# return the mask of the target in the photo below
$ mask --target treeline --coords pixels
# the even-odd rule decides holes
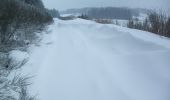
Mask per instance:
[[[48,9],[48,13],[54,18],[60,18],[60,13],[55,9]]]
[[[149,11],[146,9],[141,9],[133,8],[117,7],[101,7],[103,8],[99,7],[93,8],[94,7],[91,7],[87,8],[73,9],[69,9],[65,11],[60,11],[61,14],[83,14],[88,16],[92,18],[101,19],[123,19],[127,20],[131,18],[133,17],[131,16],[139,16],[140,13],[146,13]]]
[[[164,13],[162,11],[158,13],[155,11],[153,11],[149,13],[147,18],[143,21],[139,21],[138,19],[130,19],[127,26],[130,28],[132,28],[146,31],[154,33],[162,36],[169,37],[170,37],[170,17],[169,17]]]
[[[22,61],[16,61],[16,59],[11,58],[10,53],[14,50],[25,52],[26,51],[29,44],[35,43],[38,37],[37,33],[39,32],[39,33],[45,29],[45,26],[53,22],[53,18],[52,17],[44,7],[43,2],[40,0],[1,0],[0,3],[0,100],[35,100],[35,98],[30,96],[29,95],[27,91],[27,85],[30,85],[27,81],[28,77],[24,77],[20,75],[17,75],[12,78],[11,76],[9,79],[9,75],[13,72],[22,67],[27,61],[27,59],[23,59]]]
[[[131,10],[127,8],[120,8],[112,7],[109,7],[105,8],[91,8],[87,13],[88,16],[92,18],[101,19],[128,19],[132,18],[133,15],[132,14]]]
[[[87,14],[88,10],[92,8],[78,8],[80,9],[76,8],[78,9],[68,9],[64,11],[60,11],[61,14]]]

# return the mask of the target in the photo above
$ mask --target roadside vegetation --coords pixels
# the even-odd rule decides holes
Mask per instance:
[[[151,11],[148,15],[147,19],[146,17],[144,21],[140,21],[137,19],[130,19],[128,22],[127,27],[137,29],[146,31],[151,32],[162,36],[169,37],[170,39],[170,17],[169,17],[164,13],[162,11],[158,12],[154,11]]]
[[[27,49],[28,45],[36,43],[38,39],[38,37],[37,33],[41,33],[44,29],[45,30],[47,25],[52,23],[53,22],[53,18],[51,16],[47,11],[44,6],[42,1],[40,0],[1,0],[0,7],[0,99],[3,100],[35,100],[35,98],[30,96],[29,95],[27,91],[27,87],[30,83],[28,81],[29,78],[21,75],[16,75],[11,78],[10,74],[14,72],[22,67],[27,61],[27,59],[24,59],[21,61],[16,62],[11,56],[10,53],[14,51],[19,51],[23,52],[27,51]]]

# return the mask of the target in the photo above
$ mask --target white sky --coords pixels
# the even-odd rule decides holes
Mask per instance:
[[[143,8],[147,8],[156,9],[154,8],[163,9],[170,10],[170,0],[43,0],[44,3],[47,8],[56,8],[58,10],[63,10],[71,8],[75,8],[90,7],[103,7],[107,6],[120,7],[126,7]]]

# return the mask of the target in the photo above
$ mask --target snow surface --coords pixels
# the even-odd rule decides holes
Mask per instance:
[[[24,72],[36,75],[33,79],[33,84],[29,89],[32,94],[37,94],[37,97],[41,100],[170,100],[170,40],[150,33],[126,28],[121,27],[114,25],[104,25],[100,24],[90,21],[79,19],[68,21],[62,21],[55,18],[55,23],[50,26],[51,34],[45,34],[40,47],[35,47],[30,53],[30,61],[25,65]]]

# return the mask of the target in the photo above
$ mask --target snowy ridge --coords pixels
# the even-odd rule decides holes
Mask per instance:
[[[170,55],[170,40],[162,38],[156,35],[151,34],[146,32],[125,28],[113,25],[106,25],[98,24],[93,22],[80,19],[69,21],[62,21],[55,18],[55,23],[50,26],[51,33],[44,36],[44,39],[41,46],[34,49],[30,57],[28,64],[24,67],[27,68],[27,73],[33,72],[37,75],[34,79],[33,85],[30,89],[30,92],[37,93],[40,100],[169,100],[170,98],[170,61],[169,63]]]

